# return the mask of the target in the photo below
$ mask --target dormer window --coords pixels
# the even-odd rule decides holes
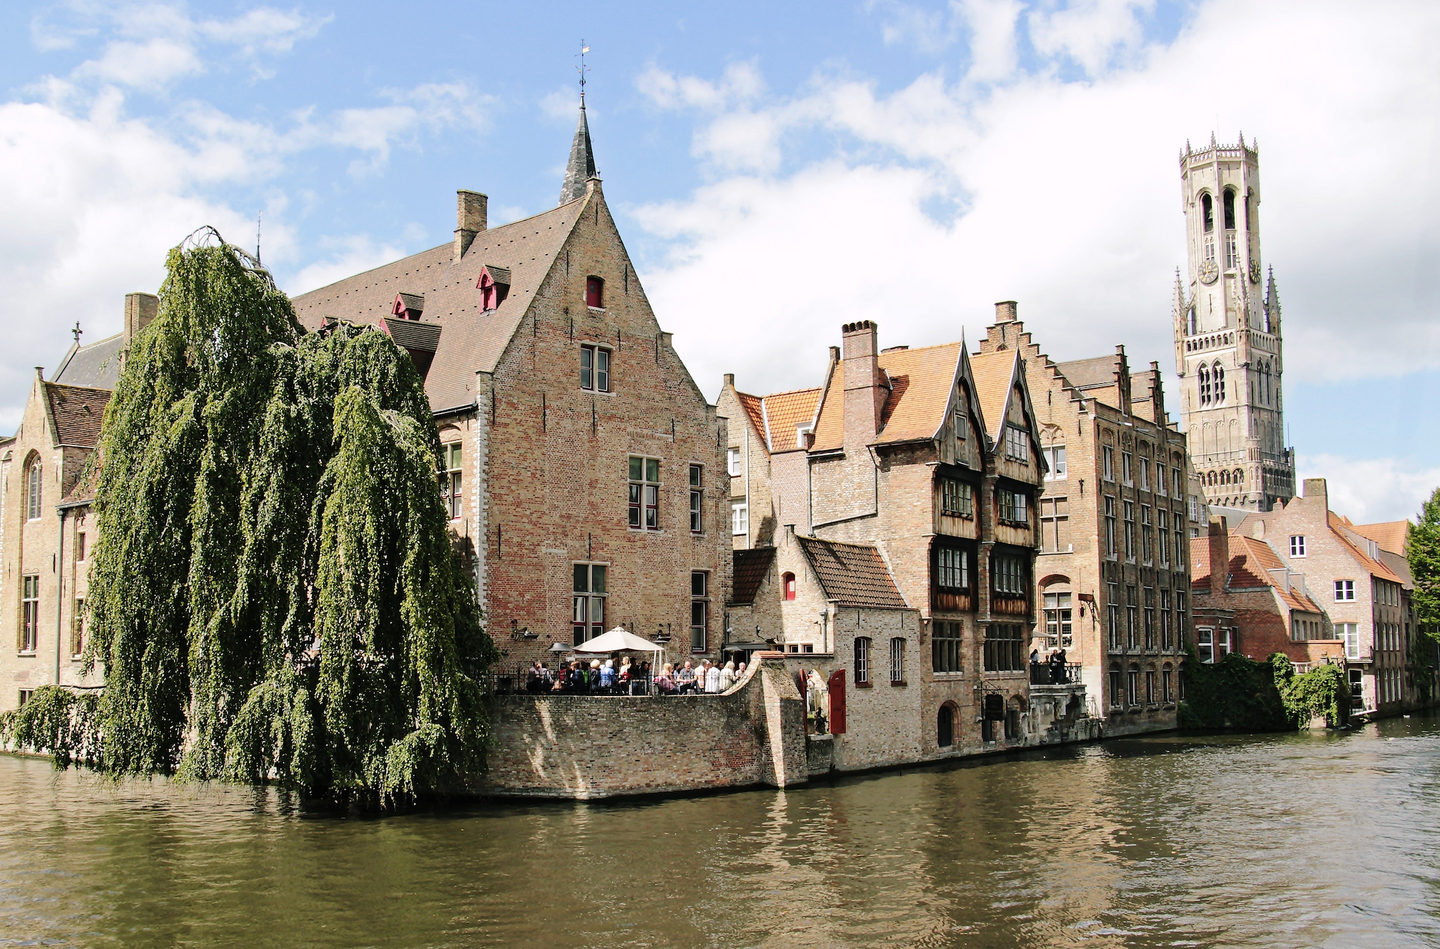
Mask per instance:
[[[591,275],[586,278],[586,298],[587,306],[591,308],[603,308],[604,279]]]
[[[418,321],[422,318],[424,307],[424,295],[401,292],[396,297],[392,305],[392,316],[402,320]]]
[[[510,269],[487,265],[482,268],[477,287],[481,293],[482,310],[489,311],[497,309],[507,296],[511,280]]]

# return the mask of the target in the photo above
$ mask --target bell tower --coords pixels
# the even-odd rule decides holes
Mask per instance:
[[[1202,482],[1209,505],[1268,511],[1276,500],[1294,497],[1294,451],[1284,445],[1282,386],[1283,356],[1279,300],[1272,271],[1262,288],[1259,209],[1261,194],[1256,143],[1245,144],[1242,132],[1238,145],[1217,145],[1213,133],[1209,147],[1195,150],[1188,143],[1180,156],[1181,192],[1187,235],[1188,282],[1177,269],[1172,307],[1177,371],[1181,381],[1181,412],[1192,464]]]

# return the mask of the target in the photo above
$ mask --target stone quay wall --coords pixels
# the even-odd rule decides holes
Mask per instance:
[[[496,696],[488,771],[479,791],[497,796],[585,799],[756,786],[788,787],[808,780],[808,769],[803,702],[781,659],[761,656],[739,683],[722,695],[614,697],[581,695],[513,694]]]

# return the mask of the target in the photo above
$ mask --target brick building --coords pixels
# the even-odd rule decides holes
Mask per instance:
[[[727,448],[727,470],[729,476],[731,527],[736,550],[774,545],[778,514],[771,488],[771,455],[805,450],[807,433],[813,432],[821,388],[812,388],[759,396],[741,392],[734,387],[734,374],[727,374],[717,404],[717,413],[729,421],[729,444]]]
[[[558,207],[503,226],[488,228],[486,195],[461,190],[454,241],[294,298],[297,316],[312,331],[329,319],[377,325],[408,350],[423,373],[444,453],[441,490],[452,515],[451,526],[472,561],[490,632],[512,664],[542,657],[554,643],[574,645],[618,624],[666,643],[671,658],[719,654],[721,609],[731,580],[724,423],[696,386],[652,311],[596,178],[583,102]]]
[[[1201,662],[1216,662],[1234,651],[1260,661],[1277,652],[1285,654],[1302,673],[1318,662],[1345,663],[1344,642],[1333,635],[1333,625],[1323,607],[1307,585],[1305,574],[1288,566],[1264,540],[1228,531],[1223,518],[1217,517],[1210,520],[1206,542],[1192,545],[1193,577],[1193,610],[1197,656]]]
[[[1041,654],[1064,648],[1067,662],[1077,665],[1092,704],[1091,715],[1104,718],[1107,735],[1175,728],[1181,664],[1189,632],[1189,525],[1200,513],[1199,499],[1191,493],[1185,438],[1167,416],[1159,367],[1132,374],[1123,346],[1112,355],[1058,363],[1043,353],[1019,320],[1015,302],[997,303],[996,318],[980,345],[981,354],[1015,354],[1023,363],[1037,421],[1040,451],[1047,468],[1037,515],[1039,547],[1034,579],[1037,610],[1031,636]]]
[[[38,368],[17,434],[0,442],[0,626],[15,631],[15,647],[0,651],[0,711],[16,708],[39,686],[56,684],[89,689],[101,685],[99,670],[85,676],[81,659],[85,644],[84,603],[87,591],[88,553],[94,540],[93,495],[93,454],[98,443],[102,418],[119,374],[123,353],[131,338],[154,317],[158,300],[152,294],[127,294],[123,332],[83,347],[76,341],[48,382]]]
[[[775,640],[796,668],[817,671],[829,682],[832,706],[837,682],[845,694],[845,733],[836,737],[835,766],[846,768],[1036,743],[1048,724],[1032,706],[1026,653],[1037,614],[1034,593],[1037,502],[1045,467],[1023,359],[1016,351],[970,355],[962,343],[880,349],[876,324],[864,321],[844,326],[842,347],[832,347],[825,377],[812,412],[771,413],[770,405],[799,401],[793,393],[759,398],[737,392],[728,375],[720,409],[732,411],[731,452],[768,447],[768,483],[761,487],[752,463],[732,475],[732,500],[753,506],[763,496],[776,523],[772,548],[736,549],[736,590],[731,605],[735,628]],[[1080,715],[1067,696],[1060,702],[1059,717]]]
[[[1409,598],[1413,585],[1401,554],[1382,550],[1380,544],[1343,517],[1329,510],[1325,479],[1305,479],[1302,496],[1277,503],[1270,511],[1249,513],[1232,533],[1267,544],[1281,567],[1291,575],[1304,574],[1304,584],[1315,604],[1323,608],[1327,621],[1321,626],[1289,627],[1290,639],[1310,647],[1309,640],[1337,641],[1343,652],[1356,712],[1391,714],[1417,706],[1422,693],[1416,671],[1429,682],[1433,676],[1430,650],[1417,650],[1415,624]],[[1263,629],[1252,629],[1237,615],[1238,645],[1231,646],[1258,658],[1274,636]],[[1381,525],[1370,525],[1369,532],[1384,536]],[[1424,656],[1417,665],[1415,655]]]

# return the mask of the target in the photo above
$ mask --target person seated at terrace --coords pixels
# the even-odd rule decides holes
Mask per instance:
[[[727,691],[735,684],[735,665],[733,661],[727,661],[719,674],[719,687],[718,691],[723,692]]]
[[[744,676],[746,669],[746,664],[743,660],[738,663],[735,674],[735,681],[738,683]]]
[[[624,683],[628,682],[631,678],[633,674],[633,668],[629,656],[623,657],[617,675],[617,681]]]
[[[679,693],[683,695],[695,692],[697,688],[696,673],[692,668],[691,661],[687,659],[676,673],[675,678]]]
[[[707,659],[705,664],[706,666],[706,680],[705,692],[713,694],[718,694],[721,690],[720,686],[721,680],[721,675],[719,667]]]
[[[612,690],[616,683],[616,674],[613,664],[613,660],[607,658],[599,670],[599,686],[602,691],[608,691]]]
[[[671,664],[667,663],[655,680],[655,686],[659,693],[663,695],[669,695],[676,691],[674,666]]]

